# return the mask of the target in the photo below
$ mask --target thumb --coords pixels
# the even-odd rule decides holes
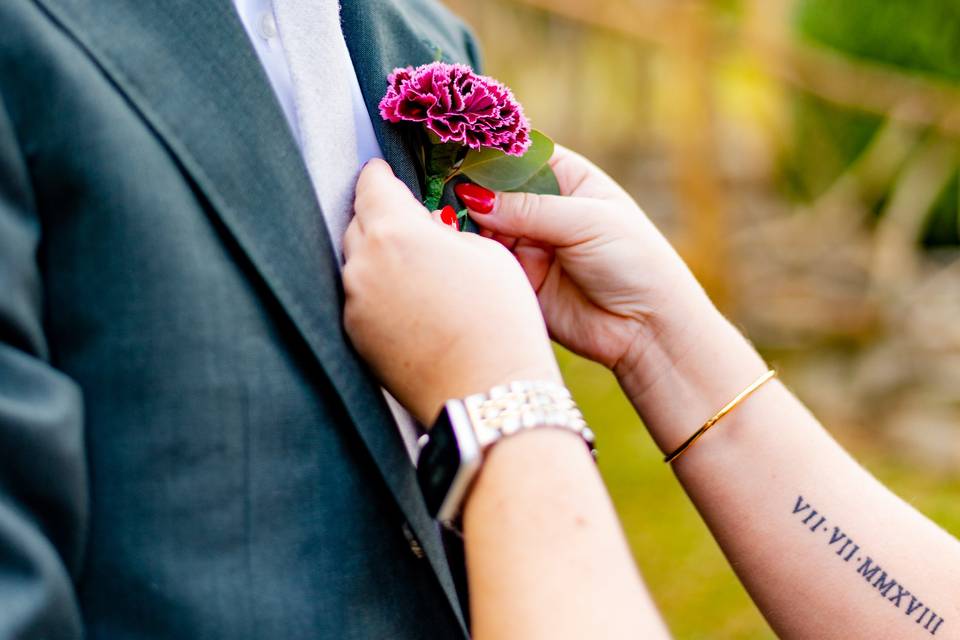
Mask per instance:
[[[528,238],[537,242],[557,247],[572,246],[586,241],[596,236],[597,218],[604,215],[608,203],[599,200],[561,196],[526,193],[497,193],[492,210],[484,214],[470,209],[471,218],[479,225],[503,236]]]
[[[356,186],[355,201],[355,213],[362,223],[372,222],[385,216],[394,215],[409,208],[417,210],[422,213],[426,213],[426,209],[419,203],[404,183],[395,176],[389,164],[379,159],[373,159],[366,164],[361,172]]]

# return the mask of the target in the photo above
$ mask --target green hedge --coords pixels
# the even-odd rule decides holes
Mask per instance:
[[[801,36],[815,43],[833,48],[852,57],[885,64],[944,81],[960,83],[960,8],[955,0],[800,0],[795,16],[795,28]],[[799,95],[795,103],[796,138],[793,151],[784,164],[786,182],[796,195],[805,199],[816,197],[863,151],[882,122],[881,118],[839,107],[809,95]],[[958,225],[959,180],[955,177],[945,190],[930,217],[925,238],[927,245],[957,244],[960,240]],[[875,205],[878,211],[882,208],[882,197]]]

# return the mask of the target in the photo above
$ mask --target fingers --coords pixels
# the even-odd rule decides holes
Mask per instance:
[[[459,198],[468,206],[473,219],[499,241],[521,237],[560,247],[578,244],[593,237],[597,228],[597,220],[605,216],[620,202],[629,201],[628,197],[616,183],[586,158],[558,144],[549,163],[557,178],[562,196],[541,195],[521,193],[494,193],[477,185],[464,183],[457,186],[456,191]]]
[[[359,222],[355,217],[348,226],[344,234],[342,242],[342,249],[344,262],[348,261],[361,240],[362,232]]]
[[[522,193],[499,193],[490,214],[480,214],[471,210],[470,214],[479,225],[493,232],[494,236],[523,237],[557,247],[568,247],[595,238],[598,219],[606,217],[609,203],[592,199]]]
[[[362,229],[365,225],[383,217],[408,213],[412,209],[423,211],[423,207],[416,200],[404,183],[395,177],[389,165],[384,160],[374,159],[367,163],[361,172],[357,183],[355,201],[356,218]]]
[[[454,210],[452,206],[446,205],[443,209],[432,212],[431,217],[436,223],[445,228],[455,231],[459,231],[459,225],[456,211]]]
[[[596,169],[594,165],[578,154],[560,145],[556,145],[554,153],[549,163],[555,174],[560,187],[561,194],[566,196],[574,193],[577,187],[590,177],[591,172]]]
[[[404,183],[395,177],[389,165],[384,160],[374,159],[367,163],[361,172],[358,179],[354,204],[354,216],[343,237],[343,254],[346,261],[362,246],[362,241],[368,231],[383,223],[404,216],[403,224],[417,224],[416,220],[429,218],[430,214],[414,197]]]
[[[627,195],[617,183],[598,167],[585,157],[561,145],[557,145],[550,163],[558,182],[561,194],[565,196],[594,197],[609,199],[612,195],[621,196]]]
[[[533,289],[538,293],[546,279],[553,261],[554,253],[551,248],[533,242],[527,239],[523,239],[518,242],[513,250],[514,255],[526,274]]]

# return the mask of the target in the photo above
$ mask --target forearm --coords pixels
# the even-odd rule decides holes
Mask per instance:
[[[750,593],[777,632],[785,638],[857,638],[960,637],[960,544],[878,483],[839,447],[795,398],[779,382],[771,382],[747,399],[674,463],[676,473]],[[733,327],[705,306],[692,316],[699,319],[696,328],[685,328],[683,340],[663,336],[661,344],[620,364],[619,379],[663,451],[672,451],[709,417],[767,369],[760,358]]]
[[[464,522],[474,637],[478,640],[523,638],[527,640],[575,638],[668,637],[637,572],[615,514],[595,466],[581,439],[561,430],[540,429],[505,439],[494,448],[467,503]]]

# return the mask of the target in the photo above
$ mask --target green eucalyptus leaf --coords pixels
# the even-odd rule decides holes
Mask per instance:
[[[453,170],[454,165],[458,162],[458,155],[463,147],[457,143],[440,143],[429,146],[427,150],[427,173],[434,176],[448,176]]]
[[[559,184],[556,176],[551,166],[546,164],[524,184],[509,191],[522,192],[544,195],[561,195]]]
[[[532,144],[523,157],[510,156],[498,150],[485,149],[478,151],[472,150],[468,153],[459,170],[477,184],[495,191],[508,191],[524,185],[532,178],[548,163],[554,152],[554,143],[549,137],[535,129],[531,134]]]

